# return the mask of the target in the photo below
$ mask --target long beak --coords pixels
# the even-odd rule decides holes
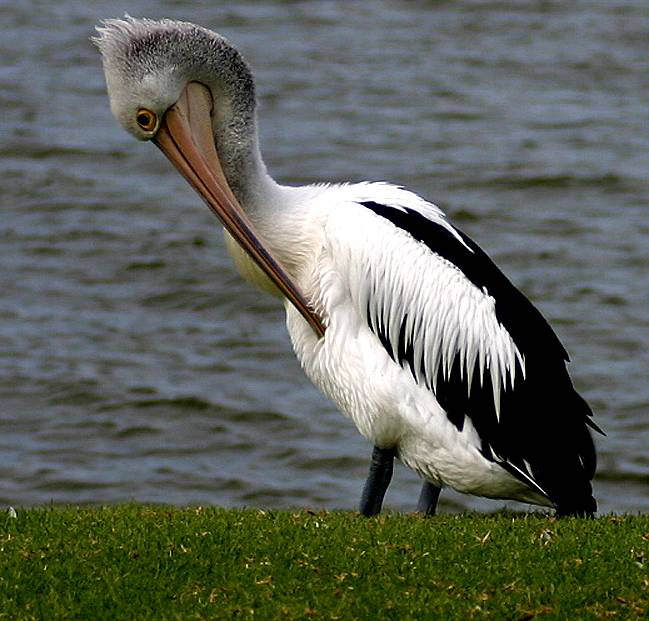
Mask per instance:
[[[212,98],[207,88],[193,81],[186,87],[178,101],[165,113],[154,142],[201,197],[231,235],[302,315],[320,338],[324,335],[325,327],[308,303],[304,296],[263,244],[230,188],[221,167],[214,143],[211,119]]]

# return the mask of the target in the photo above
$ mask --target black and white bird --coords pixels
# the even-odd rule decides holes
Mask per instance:
[[[260,154],[253,75],[240,53],[219,34],[189,23],[167,20],[157,21],[129,18],[103,21],[94,40],[101,52],[111,107],[120,124],[137,139],[154,141],[223,222],[227,246],[242,276],[284,299],[287,327],[296,354],[307,376],[355,425],[374,446],[369,476],[363,491],[360,510],[367,516],[380,512],[395,456],[425,480],[418,509],[433,514],[441,487],[448,486],[467,494],[517,500],[556,508],[558,515],[591,516],[596,510],[591,484],[597,463],[590,427],[597,430],[590,408],[574,388],[566,368],[568,353],[542,315],[472,240],[451,224],[439,208],[410,191],[383,182],[289,187],[277,184],[268,174]]]

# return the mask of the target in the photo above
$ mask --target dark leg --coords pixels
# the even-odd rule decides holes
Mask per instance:
[[[427,481],[425,481],[422,487],[417,507],[417,511],[427,516],[435,515],[439,496],[442,489]]]
[[[375,446],[373,450],[368,477],[364,486],[361,498],[359,510],[361,514],[368,517],[376,515],[380,513],[385,493],[391,480],[393,471],[393,463],[395,455],[394,449],[382,449]]]

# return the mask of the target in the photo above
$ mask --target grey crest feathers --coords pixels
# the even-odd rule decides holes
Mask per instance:
[[[222,126],[254,124],[255,95],[252,74],[239,52],[223,37],[211,31],[191,23],[165,19],[159,21],[133,18],[127,15],[124,19],[106,19],[96,28],[98,35],[90,39],[100,50],[113,114],[129,133],[140,139],[151,138],[142,133],[135,122],[136,111],[141,107],[149,108],[161,117],[168,108],[176,102],[186,84],[190,81],[201,82],[211,89]],[[239,126],[237,134],[244,129]]]

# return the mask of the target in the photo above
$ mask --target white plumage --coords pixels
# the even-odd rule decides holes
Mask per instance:
[[[476,244],[449,223],[439,208],[408,191],[385,183],[318,185],[295,188],[280,186],[267,174],[259,149],[256,122],[254,84],[249,68],[235,49],[219,35],[188,23],[167,21],[107,20],[95,40],[102,53],[112,110],[124,127],[137,138],[155,142],[225,224],[227,245],[242,276],[285,299],[288,330],[296,353],[308,377],[330,398],[376,448],[360,507],[366,515],[378,512],[391,475],[392,459],[395,455],[427,481],[419,505],[433,512],[438,492],[434,487],[450,486],[462,492],[556,506],[560,514],[592,515],[596,507],[590,483],[595,469],[595,452],[587,425],[595,428],[589,407],[574,390],[566,369],[567,354],[544,318],[508,280]]]
[[[452,486],[458,491],[492,497],[505,497],[544,504],[549,501],[480,453],[481,441],[470,421],[460,432],[448,419],[435,397],[435,380],[431,389],[417,366],[416,380],[407,366],[400,365],[392,359],[364,318],[368,305],[375,320],[387,326],[396,347],[400,318],[408,314],[407,333],[417,360],[425,359],[434,379],[438,365],[448,374],[455,352],[461,353],[468,382],[482,380],[471,376],[475,360],[495,378],[494,387],[513,380],[516,359],[523,360],[509,334],[495,319],[493,298],[470,283],[458,268],[360,204],[367,201],[412,208],[456,234],[439,209],[408,191],[383,183],[278,189],[272,204],[282,204],[273,217],[274,227],[290,238],[275,246],[270,236],[265,239],[286,265],[296,261],[286,254],[298,248],[301,267],[294,278],[328,326],[324,339],[319,339],[292,307],[287,304],[287,326],[296,353],[309,379],[353,421],[362,435],[378,447],[396,447],[400,461],[435,484]],[[301,248],[307,239],[309,249]]]

